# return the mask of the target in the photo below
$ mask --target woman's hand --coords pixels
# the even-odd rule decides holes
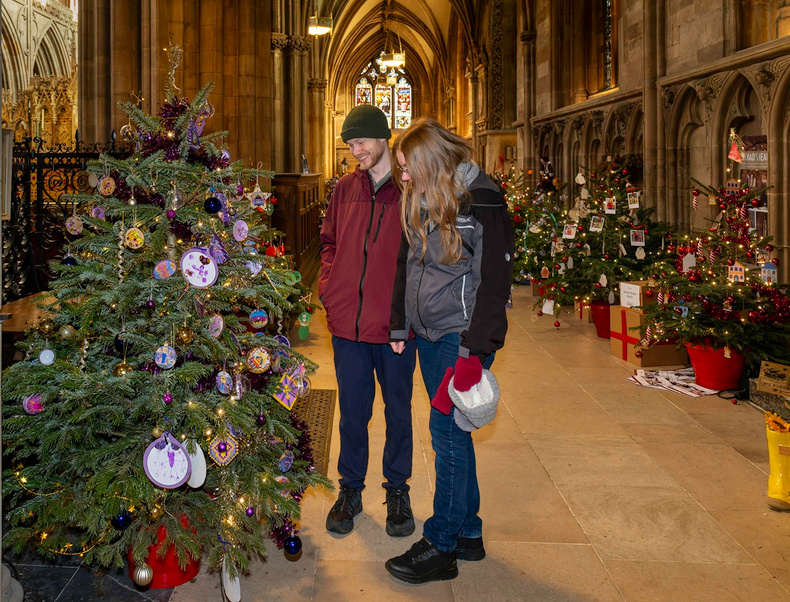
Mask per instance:
[[[399,355],[402,354],[405,349],[405,342],[403,341],[398,341],[396,342],[390,342],[390,345],[393,352]]]

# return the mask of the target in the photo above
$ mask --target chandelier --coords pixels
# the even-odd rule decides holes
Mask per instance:
[[[316,14],[309,17],[308,30],[309,35],[320,36],[332,32],[333,24],[332,17],[320,17]]]
[[[399,49],[396,53],[394,47],[390,48],[389,43],[389,29],[388,25],[389,19],[389,1],[385,1],[384,6],[384,12],[383,25],[385,36],[385,46],[383,55],[381,57],[381,64],[389,68],[402,68],[405,64],[405,53],[402,48],[399,35],[398,34]]]

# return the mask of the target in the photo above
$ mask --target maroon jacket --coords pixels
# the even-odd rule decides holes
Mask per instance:
[[[337,183],[322,224],[320,236],[323,245],[318,286],[319,296],[327,314],[328,330],[335,336],[352,341],[380,344],[389,343],[389,314],[396,269],[396,263],[402,233],[399,208],[400,192],[392,178],[388,179],[375,195],[369,173],[358,168]]]

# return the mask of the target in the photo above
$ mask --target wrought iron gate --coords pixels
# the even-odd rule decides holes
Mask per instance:
[[[61,144],[44,148],[42,140],[30,138],[14,143],[13,152],[11,205],[8,220],[3,221],[2,252],[2,304],[45,290],[52,276],[48,263],[63,253],[70,238],[64,227],[65,220],[73,211],[72,205],[63,194],[90,192],[91,188],[85,168],[89,160],[98,158],[101,153],[121,156],[129,152],[124,147],[117,145],[114,131],[110,144],[86,143],[80,141],[78,131],[73,145]]]

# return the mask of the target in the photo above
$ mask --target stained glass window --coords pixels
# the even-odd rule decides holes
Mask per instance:
[[[412,88],[404,68],[388,68],[381,63],[381,54],[364,67],[355,88],[355,106],[362,104],[376,104],[386,115],[391,129],[404,129],[409,127],[412,117]]]

